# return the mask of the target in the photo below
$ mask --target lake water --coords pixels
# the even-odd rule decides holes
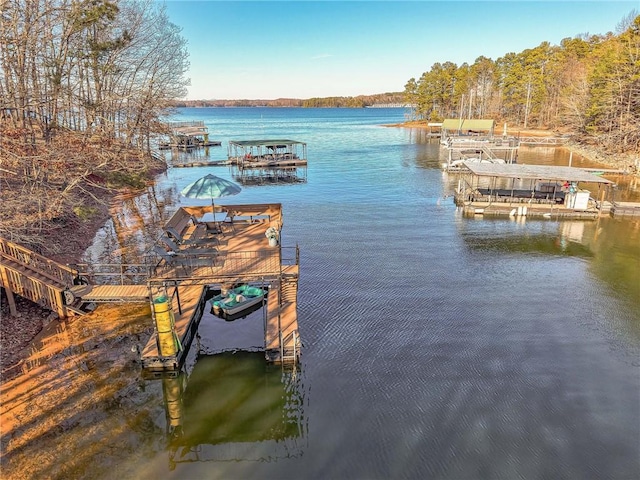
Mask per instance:
[[[182,424],[173,437],[152,431],[138,440],[145,456],[135,455],[112,471],[113,478],[336,479],[576,479],[599,478],[630,479],[640,477],[640,221],[605,218],[595,221],[518,220],[462,217],[451,196],[458,179],[441,171],[440,147],[418,130],[379,126],[405,121],[402,109],[181,109],[175,120],[204,120],[212,138],[224,145],[208,149],[210,159],[225,159],[228,140],[284,138],[307,142],[309,163],[306,183],[246,186],[241,193],[219,203],[283,203],[284,245],[299,245],[301,253],[297,319],[304,344],[300,368],[292,370],[266,365],[260,352],[215,353],[236,346],[248,349],[261,343],[262,325],[259,312],[232,323],[206,314],[185,373],[176,379],[148,380],[145,388],[158,394],[140,408],[166,408],[166,416],[155,417],[160,429]],[[179,203],[199,203],[179,198],[180,189],[208,172],[231,179],[228,167],[171,168],[145,196],[122,203],[123,222],[140,224],[139,241],[152,242],[159,221],[166,219]],[[116,219],[101,232],[86,259],[124,257]],[[521,149],[520,158],[537,159],[526,163],[564,164],[569,156],[550,149]],[[116,454],[104,451],[102,463]]]

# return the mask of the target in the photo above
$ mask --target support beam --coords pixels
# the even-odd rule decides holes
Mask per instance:
[[[2,286],[4,287],[7,297],[9,306],[10,314],[13,316],[17,316],[17,310],[14,296],[9,282],[6,268],[0,266],[0,274],[2,282]]]

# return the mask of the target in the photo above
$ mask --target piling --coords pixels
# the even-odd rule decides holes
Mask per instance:
[[[158,350],[160,356],[175,356],[180,348],[179,341],[175,331],[175,321],[170,300],[164,295],[155,298],[153,303],[157,334]]]

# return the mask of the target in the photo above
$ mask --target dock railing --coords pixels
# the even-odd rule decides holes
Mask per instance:
[[[221,279],[230,278],[265,277],[276,278],[281,274],[281,265],[279,252],[275,249],[267,250],[215,252],[192,255],[177,256],[169,261],[159,259],[153,268],[152,275],[155,280],[170,279],[187,279],[191,280],[217,278]]]
[[[154,258],[148,257],[148,262],[142,263],[122,264],[118,263],[98,264],[74,264],[73,267],[77,269],[79,279],[84,283],[99,285],[141,285],[146,283],[153,267]]]
[[[296,246],[286,247],[281,247],[281,262],[283,266],[290,265],[299,265],[300,257],[299,247],[297,244]]]

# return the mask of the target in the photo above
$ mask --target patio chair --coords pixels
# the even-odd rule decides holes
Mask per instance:
[[[203,251],[197,247],[204,244],[200,243],[194,243],[186,242],[183,244],[179,244],[172,238],[167,235],[161,235],[158,239],[168,247],[177,254],[191,254],[200,253]]]
[[[177,252],[179,249],[179,247],[175,240],[170,237],[167,235],[161,235],[160,237],[160,241],[170,248],[173,252]]]
[[[158,245],[154,245],[152,249],[155,254],[159,256],[163,260],[164,260],[167,265],[175,265],[179,263],[178,261],[180,257],[174,252],[168,252],[162,247]]]

